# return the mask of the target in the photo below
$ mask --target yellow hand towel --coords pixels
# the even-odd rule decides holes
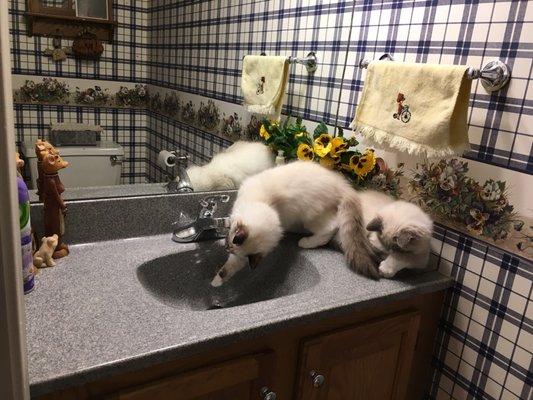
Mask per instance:
[[[244,104],[248,111],[265,115],[271,116],[275,119],[279,119],[284,96],[288,80],[288,62],[287,57],[279,56],[245,56],[243,61],[242,78],[241,86],[244,98]]]
[[[465,76],[466,66],[401,63],[386,61],[377,61],[369,64],[362,96],[356,112],[356,116],[351,126],[356,133],[360,133],[366,141],[378,147],[432,157],[443,157],[461,153],[469,148],[467,118],[471,81]]]

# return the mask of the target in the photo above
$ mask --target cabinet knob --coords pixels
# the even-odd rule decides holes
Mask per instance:
[[[322,375],[313,370],[311,371],[310,372],[310,376],[314,387],[316,388],[320,388],[325,382],[325,377]]]
[[[277,398],[276,393],[272,391],[266,386],[260,389],[261,400],[276,400]]]

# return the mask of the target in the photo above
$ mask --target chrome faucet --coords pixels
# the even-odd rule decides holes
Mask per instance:
[[[218,207],[218,203],[227,203],[230,198],[228,195],[213,195],[205,198],[200,201],[201,208],[195,221],[187,221],[186,216],[181,212],[179,220],[173,223],[173,228],[172,240],[181,243],[186,243],[204,240],[220,239],[226,236],[229,225],[229,217],[219,218],[215,218],[214,215]]]
[[[180,193],[193,192],[193,188],[186,170],[188,166],[188,155],[178,155],[176,151],[171,152],[175,155],[175,164],[174,168],[177,168],[177,173],[178,182],[174,176],[170,176],[171,180],[167,183],[166,187],[168,192],[173,193]]]

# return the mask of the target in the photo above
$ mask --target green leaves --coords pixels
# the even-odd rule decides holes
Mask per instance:
[[[320,122],[314,131],[313,136],[314,139],[318,138],[321,134],[326,134],[328,133],[328,129],[325,123],[324,122]]]

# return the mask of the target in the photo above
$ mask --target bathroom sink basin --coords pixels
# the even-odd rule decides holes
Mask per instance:
[[[148,261],[137,268],[137,277],[144,288],[158,300],[177,309],[198,311],[219,309],[258,302],[290,295],[302,292],[316,285],[320,279],[319,272],[297,245],[297,237],[288,236],[273,253],[268,256],[253,270],[247,267],[240,271],[221,287],[215,288],[209,285],[219,267],[223,265],[228,255],[221,242],[200,242],[196,249],[171,254]]]

